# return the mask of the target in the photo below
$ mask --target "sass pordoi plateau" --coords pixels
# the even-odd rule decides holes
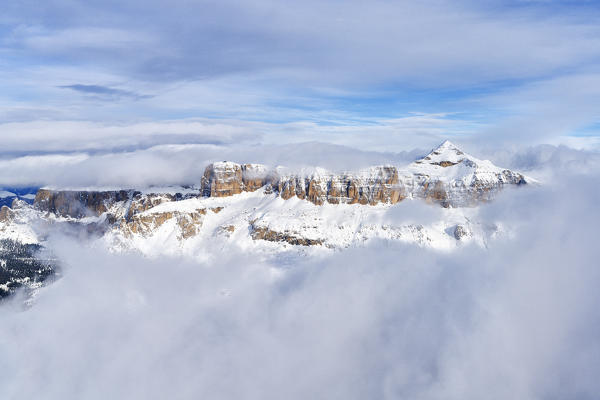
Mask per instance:
[[[485,247],[497,237],[510,234],[510,228],[500,223],[478,222],[479,205],[492,200],[502,189],[530,184],[534,181],[520,173],[498,167],[486,160],[481,160],[465,153],[448,140],[427,155],[405,166],[384,165],[356,171],[333,173],[317,166],[309,170],[292,171],[281,166],[273,167],[257,164],[238,164],[234,162],[215,162],[206,166],[201,180],[192,186],[157,188],[43,188],[17,193],[5,189],[3,198],[12,202],[0,209],[0,296],[5,297],[22,287],[31,293],[60,274],[60,261],[52,258],[51,234],[76,235],[115,252],[134,251],[149,256],[165,254],[187,254],[198,257],[211,257],[201,250],[208,243],[218,248],[237,247],[260,257],[294,257],[359,245],[374,239],[401,241],[448,252],[468,243]],[[399,203],[428,202],[438,217],[426,225],[413,222],[409,212],[403,214]]]

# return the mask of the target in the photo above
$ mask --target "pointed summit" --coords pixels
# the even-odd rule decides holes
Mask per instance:
[[[434,149],[431,153],[444,153],[449,151],[461,154],[463,154],[463,152],[453,143],[448,140],[443,141],[438,147]]]
[[[473,158],[463,152],[454,144],[448,140],[446,140],[434,149],[426,156],[415,162],[418,164],[429,164],[444,167],[452,166],[458,164],[466,158],[469,159]]]

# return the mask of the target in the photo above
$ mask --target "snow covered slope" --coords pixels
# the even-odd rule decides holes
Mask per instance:
[[[406,182],[410,182],[411,192],[413,196],[440,203],[446,207],[453,207],[476,206],[479,202],[491,200],[496,193],[506,185],[523,185],[534,181],[519,173],[497,167],[487,160],[481,160],[465,153],[449,141],[445,141],[437,148],[433,150],[426,156],[410,164],[406,169],[404,176]]]
[[[257,164],[215,163],[208,166],[198,187],[94,190],[38,190],[33,207],[20,201],[13,209],[5,207],[0,211],[0,238],[13,239],[23,243],[37,243],[54,230],[74,231],[115,251],[134,250],[150,255],[170,253],[186,253],[206,258],[207,243],[214,248],[234,247],[269,255],[290,252],[318,252],[359,245],[373,239],[392,240],[448,251],[469,243],[484,246],[503,232],[502,224],[488,225],[478,222],[478,203],[489,200],[506,185],[520,186],[528,183],[528,178],[516,172],[496,167],[490,162],[467,155],[447,140],[427,156],[404,167],[385,165],[354,172],[333,173],[319,168],[301,171],[289,171],[282,167],[270,168]]]

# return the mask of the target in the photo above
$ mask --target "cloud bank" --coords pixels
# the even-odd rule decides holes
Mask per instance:
[[[385,242],[374,242],[362,248],[347,249],[322,258],[295,258],[284,264],[231,249],[215,253],[207,243],[205,262],[179,258],[148,259],[132,254],[115,255],[56,236],[51,241],[64,265],[64,278],[40,292],[35,305],[25,312],[7,303],[0,307],[3,324],[0,330],[0,395],[4,398],[167,398],[265,399],[296,398],[531,399],[593,398],[600,389],[596,376],[600,358],[600,318],[595,291],[600,282],[595,231],[600,177],[596,175],[563,175],[557,184],[506,193],[482,211],[491,220],[498,218],[517,228],[517,237],[496,242],[487,250],[469,246],[450,254]]]
[[[215,126],[202,122],[180,124],[175,122],[171,124],[143,124],[131,127],[109,127],[69,124],[64,127],[62,140],[45,144],[39,144],[43,134],[30,130],[8,142],[0,161],[0,187],[18,187],[45,186],[59,188],[101,187],[120,188],[141,188],[154,185],[193,185],[199,183],[205,167],[211,162],[227,160],[242,163],[261,163],[271,167],[284,166],[293,169],[321,167],[334,171],[354,171],[376,165],[394,165],[402,167],[423,156],[441,142],[432,137],[430,147],[425,146],[408,150],[396,150],[390,145],[379,150],[360,149],[343,145],[346,135],[352,136],[352,130],[339,129],[340,144],[301,140],[319,137],[311,133],[313,127],[288,127],[298,131],[297,143],[280,143],[277,132],[262,124],[253,127],[241,126]],[[482,145],[477,142],[456,142],[465,151],[479,158],[488,159],[498,166],[523,172],[543,181],[553,181],[556,171],[569,171],[573,173],[593,173],[600,167],[600,154],[592,150],[578,150],[564,146],[541,145],[521,148],[513,147],[498,148],[493,144]],[[375,137],[385,137],[389,132],[375,128],[369,134]],[[224,133],[220,136],[209,133],[214,128]],[[401,144],[401,138],[396,149],[406,149]],[[37,152],[25,151],[30,148],[38,148]],[[357,135],[366,134],[361,130]]]

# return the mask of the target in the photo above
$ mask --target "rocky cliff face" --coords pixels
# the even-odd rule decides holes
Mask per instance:
[[[129,190],[109,191],[56,191],[45,189],[40,189],[37,193],[34,202],[35,207],[41,211],[48,212],[62,217],[81,218],[87,216],[98,216],[108,211],[111,206],[118,202],[128,201],[133,195],[133,192]]]
[[[293,174],[283,174],[259,164],[246,164],[242,165],[231,162],[221,162],[208,165],[202,179],[202,194],[207,197],[226,197],[241,193],[245,191],[252,192],[262,187],[267,187],[269,193],[274,191],[286,200],[295,196],[309,201],[317,205],[321,205],[325,203],[338,204],[358,204],[396,203],[406,197],[406,191],[402,182],[400,182],[397,167],[387,166],[374,167],[356,174],[335,174],[324,171],[318,171],[314,173],[305,175]]]
[[[33,205],[14,196],[11,207],[0,206],[0,300],[21,288],[32,291],[57,276],[58,267],[52,257],[40,252],[41,246],[54,228],[82,239],[99,240],[116,250],[138,250],[150,255],[180,250],[195,252],[208,242],[224,247],[234,245],[243,251],[254,248],[269,254],[291,251],[320,251],[357,245],[372,239],[393,240],[441,249],[450,249],[469,243],[475,243],[484,247],[505,231],[502,225],[477,222],[478,209],[470,207],[492,199],[497,192],[508,186],[521,186],[532,181],[520,173],[496,167],[491,162],[470,156],[448,141],[424,157],[402,168],[386,165],[353,172],[336,173],[317,168],[309,172],[287,170],[281,167],[272,169],[258,164],[214,163],[207,166],[197,187],[133,190],[38,190]],[[406,199],[428,202],[458,210],[443,210],[441,220],[429,225],[397,220],[391,206]]]
[[[408,197],[419,198],[448,207],[472,206],[482,201],[488,201],[506,185],[521,185],[527,183],[527,179],[521,174],[497,167],[487,160],[480,160],[463,152],[450,142],[446,141],[423,158],[400,170],[394,166],[379,166],[354,173],[343,173],[337,174],[318,169],[314,173],[306,174],[285,173],[280,170],[269,171],[265,166],[253,164],[242,165],[229,162],[211,164],[206,169],[202,180],[203,194],[210,197],[227,197],[246,191],[253,191],[266,185],[269,192],[274,191],[285,200],[295,197],[309,201],[316,205],[329,204],[354,204],[373,205],[381,203],[394,204]]]
[[[2,206],[0,209],[0,223],[5,223],[10,222],[13,220],[14,216],[14,212],[12,209],[7,206]]]
[[[280,177],[277,182],[273,182],[274,186],[283,199],[288,199],[295,196],[301,199],[305,199],[317,205],[321,205],[326,202],[332,204],[353,204],[374,205],[378,203],[385,203],[394,204],[406,197],[406,191],[403,183],[399,181],[398,169],[391,166],[381,166],[356,174],[338,174],[318,173],[308,176],[300,176],[290,175]]]
[[[378,166],[352,173],[334,173],[318,168],[309,173],[291,173],[282,168],[271,169],[259,164],[238,164],[231,162],[219,162],[208,165],[205,169],[198,189],[182,193],[176,192],[154,193],[131,190],[101,191],[56,191],[45,189],[38,190],[33,208],[44,213],[73,220],[89,217],[99,217],[91,227],[94,232],[103,234],[111,229],[117,229],[125,235],[150,235],[169,221],[178,227],[180,240],[195,236],[201,227],[209,209],[216,214],[220,209],[205,208],[178,210],[169,209],[168,205],[181,200],[193,198],[224,198],[262,189],[265,195],[272,194],[284,200],[297,198],[316,205],[331,204],[392,205],[407,198],[420,199],[447,207],[468,207],[490,199],[506,185],[524,185],[529,181],[521,174],[494,166],[491,162],[477,159],[463,152],[450,142],[445,142],[426,156],[401,169],[394,166]],[[264,226],[250,224],[253,239],[271,240],[275,238],[292,244],[305,242],[295,233],[277,231]],[[10,220],[14,214],[11,209],[4,207],[0,211],[0,222]],[[318,243],[317,239],[310,239],[309,244]]]
[[[271,184],[277,180],[276,173],[268,170],[265,166],[258,164],[238,164],[231,162],[217,162],[207,166],[203,175],[201,183],[202,190],[202,194],[207,197],[226,197],[238,194],[244,191],[253,192],[262,187]]]
[[[414,162],[407,167],[407,178],[411,185],[413,197],[425,199],[426,201],[438,203],[445,207],[465,207],[474,206],[479,203],[491,200],[497,192],[507,185],[523,185],[528,183],[528,179],[519,173],[497,167],[487,160],[480,160],[465,153],[449,141],[445,141],[437,148],[433,150],[426,156]]]
[[[522,174],[494,166],[491,162],[477,159],[464,153],[450,142],[446,141],[426,156],[401,170],[394,166],[379,166],[354,173],[332,173],[319,169],[309,174],[284,173],[280,168],[271,170],[261,164],[238,164],[231,162],[217,162],[207,166],[202,177],[200,194],[206,197],[229,197],[245,192],[253,192],[265,186],[267,193],[274,192],[285,200],[295,197],[320,205],[327,203],[334,204],[351,204],[374,205],[381,203],[394,204],[408,197],[419,198],[448,207],[472,206],[482,201],[489,201],[505,185],[524,185],[528,181]],[[97,216],[107,212],[115,203],[131,201],[126,217],[127,221],[136,214],[165,202],[181,200],[185,197],[180,194],[161,193],[149,195],[131,190],[109,191],[55,191],[40,189],[33,204],[40,210],[64,217],[79,218],[86,216]]]
[[[242,170],[241,165],[230,162],[220,162],[211,164],[206,168],[201,182],[203,195],[207,197],[226,197],[241,193],[244,188],[242,176]]]

